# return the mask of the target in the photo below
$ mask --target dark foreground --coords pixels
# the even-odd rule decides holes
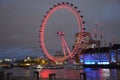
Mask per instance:
[[[6,76],[2,79],[2,77],[0,77],[0,80],[83,80],[83,79],[90,80],[120,80],[120,71],[119,69],[115,69],[101,68],[84,68],[83,70],[73,69],[32,69],[16,68],[12,68],[10,69],[4,69],[4,76]]]

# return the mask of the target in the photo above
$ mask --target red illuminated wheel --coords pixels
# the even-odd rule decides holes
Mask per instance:
[[[80,46],[80,42],[81,38],[80,36],[79,39],[74,46],[74,49],[70,50],[69,51],[69,47],[68,47],[66,42],[64,38],[64,34],[63,36],[64,33],[60,32],[55,32],[59,34],[57,35],[60,35],[62,42],[63,43],[62,46],[63,47],[66,47],[69,54],[70,55],[66,55],[65,53],[65,49],[63,48],[64,56],[60,58],[57,58],[51,55],[51,54],[47,49],[45,43],[45,31],[44,33],[46,26],[47,22],[53,13],[59,9],[63,9],[61,8],[69,10],[71,12],[72,12],[76,19],[78,24],[78,32],[82,32],[83,28],[82,16],[79,15],[80,11],[77,10],[77,7],[74,7],[73,4],[66,3],[62,2],[63,3],[59,3],[52,8],[50,8],[50,9],[47,13],[47,14],[44,18],[41,24],[40,29],[40,39],[39,37],[40,42],[40,46],[45,55],[51,60],[52,60],[57,63],[58,62],[59,63],[63,62],[67,59],[74,56],[77,52]]]

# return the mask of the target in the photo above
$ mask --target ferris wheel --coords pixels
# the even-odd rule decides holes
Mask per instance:
[[[40,29],[39,33],[40,35],[39,39],[40,43],[40,46],[43,52],[47,57],[48,58],[51,60],[52,60],[57,63],[60,63],[65,61],[66,59],[71,58],[76,54],[79,49],[81,41],[81,38],[83,37],[80,36],[77,41],[76,44],[75,44],[73,49],[71,51],[70,49],[67,43],[67,42],[64,37],[65,37],[65,33],[64,33],[60,31],[56,32],[60,37],[61,41],[62,48],[64,56],[62,57],[55,57],[52,55],[51,54],[46,47],[45,42],[45,36],[46,38],[45,34],[45,30],[47,23],[47,22],[51,16],[54,12],[60,9],[66,9],[73,13],[74,17],[75,16],[78,26],[77,29],[78,27],[78,32],[75,33],[79,33],[83,32],[83,25],[84,21],[83,23],[82,18],[83,16],[80,15],[80,11],[76,9],[78,8],[74,6],[74,5],[67,2],[66,3],[64,2],[61,3],[57,3],[59,4],[55,5],[51,8],[50,9],[47,13],[47,14],[42,21],[41,26],[40,24]],[[67,53],[69,54],[66,54]]]

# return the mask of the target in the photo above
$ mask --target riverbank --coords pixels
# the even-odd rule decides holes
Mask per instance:
[[[83,65],[84,68],[101,68],[114,69],[120,69],[120,65],[114,64],[105,65],[101,65],[93,64],[95,65],[89,64]]]

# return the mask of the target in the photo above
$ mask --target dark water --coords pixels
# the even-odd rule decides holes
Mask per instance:
[[[86,68],[84,70],[80,70],[66,69],[41,69],[43,70],[39,69],[29,69],[17,68],[14,68],[10,69],[6,69],[4,70],[5,74],[10,73],[10,72],[13,73],[13,76],[24,77],[32,77],[34,76],[34,72],[37,71],[39,71],[39,77],[42,78],[48,78],[49,76],[49,74],[54,73],[56,74],[56,78],[61,78],[66,79],[70,80],[68,79],[76,80],[80,80],[80,73],[85,72],[86,74],[86,76],[87,80],[120,80],[120,70],[118,69],[101,69],[103,68],[98,69]]]

